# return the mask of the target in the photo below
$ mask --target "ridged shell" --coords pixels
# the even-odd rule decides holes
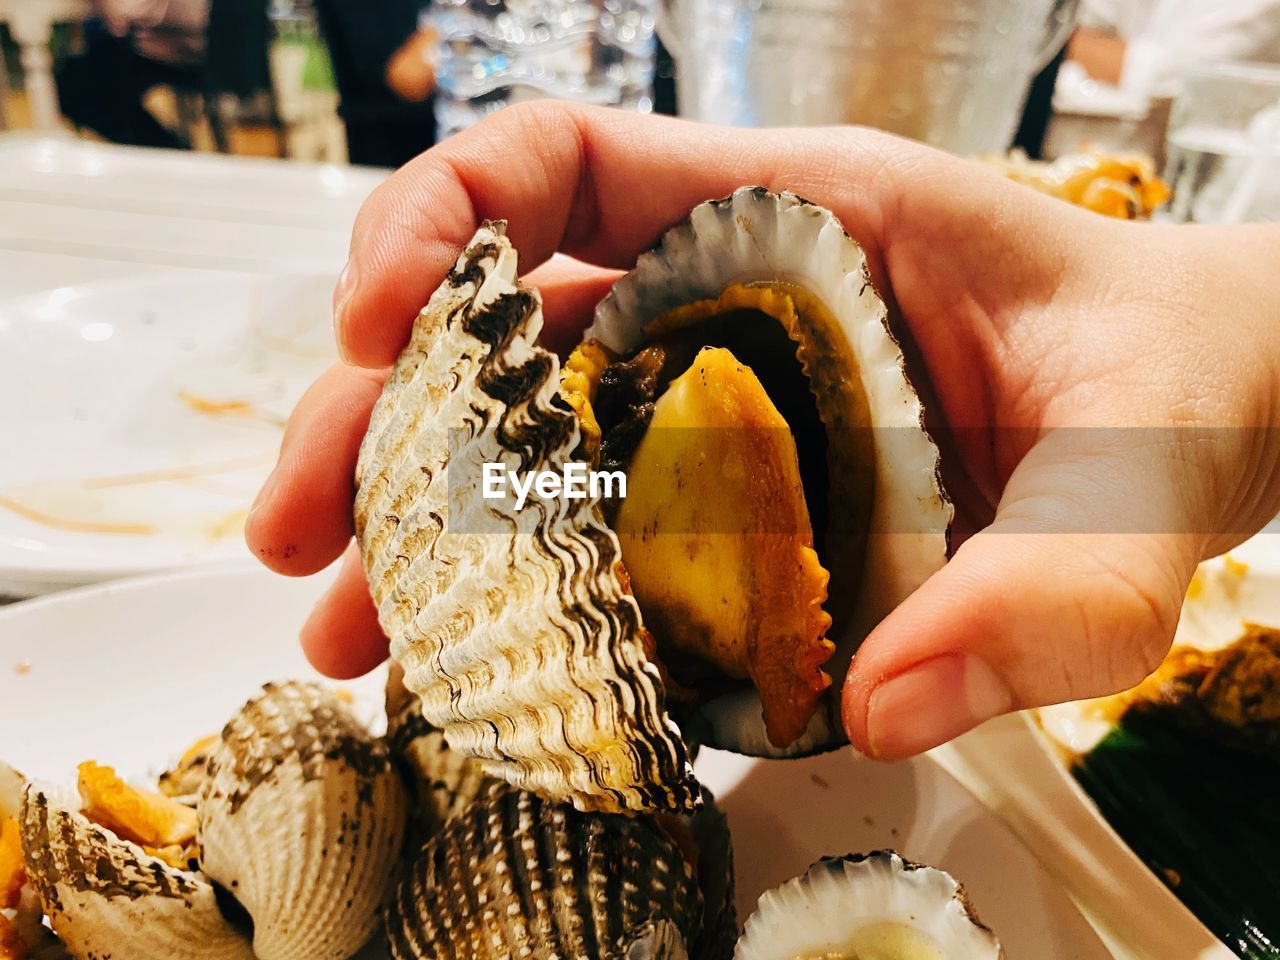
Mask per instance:
[[[643,653],[639,609],[615,575],[619,546],[593,501],[562,499],[502,515],[480,496],[481,464],[498,461],[519,472],[561,468],[579,446],[578,420],[559,399],[559,361],[534,343],[542,323],[540,297],[516,283],[516,256],[498,223],[482,227],[419,318],[376,407],[359,456],[355,519],[364,565],[382,626],[429,723],[443,729],[452,748],[484,760],[488,771],[520,786],[588,810],[688,810],[697,804],[698,792],[683,742],[666,713],[659,674]]]
[[[223,730],[220,745],[208,762],[208,775],[199,798],[201,869],[237,899],[254,921],[254,954],[261,960],[346,960],[373,935],[404,837],[406,799],[384,743],[370,735],[331,692],[311,683],[267,684],[262,694],[244,706]]]
[[[22,812],[22,838],[28,876],[55,931],[72,955],[83,958],[164,958],[168,960],[253,960],[254,954],[247,939],[227,922],[217,904],[213,886],[199,874],[175,869],[60,803],[45,790],[31,784],[26,790]]]
[[[691,723],[686,733],[708,745],[760,756],[797,755],[832,747],[845,741],[839,714],[840,679],[856,646],[880,620],[945,563],[953,508],[940,483],[938,449],[924,428],[922,405],[906,374],[902,349],[889,327],[886,308],[871,285],[864,254],[830,211],[792,195],[744,186],[725,199],[699,204],[684,222],[668,231],[654,250],[641,256],[634,269],[620,280],[597,308],[595,321],[585,334],[622,353],[641,344],[644,326],[658,315],[691,302],[719,296],[730,284],[769,281],[792,283],[818,298],[834,316],[856,360],[868,402],[875,453],[875,492],[860,586],[848,585],[858,592],[843,635],[831,637],[840,647],[828,668],[835,679],[827,696],[828,709],[820,710],[803,737],[784,751],[771,747],[764,733],[759,698],[754,691],[741,691],[710,702]],[[822,356],[807,355],[803,339],[799,353],[811,375],[822,368]],[[832,570],[832,603],[839,603],[839,570]]]
[[[443,732],[431,726],[422,714],[420,702],[404,704],[398,715],[390,719],[387,738],[392,754],[398,761],[416,800],[411,812],[417,834],[423,840],[436,832],[448,819],[466,809],[494,782],[478,761],[448,747]]]
[[[698,851],[697,870],[699,887],[703,895],[704,907],[703,931],[696,955],[697,960],[729,960],[733,953],[738,934],[738,924],[734,895],[734,873],[732,843],[727,818],[715,803],[712,794],[704,789],[702,807],[687,820]]]
[[[390,665],[386,690],[387,744],[414,798],[411,813],[417,845],[436,832],[449,818],[467,808],[496,781],[486,773],[479,761],[449,748],[442,731],[432,726],[423,715],[421,701],[403,686],[403,670],[394,662]]]
[[[1004,954],[995,935],[977,918],[962,887],[945,871],[909,862],[890,850],[822,860],[814,864],[806,873],[761,896],[757,910],[747,920],[733,960],[793,960],[806,957],[883,955],[871,949],[871,943],[858,943],[857,936],[893,935],[884,924],[902,925],[927,936],[933,950],[905,955],[951,960],[1001,960]],[[885,956],[904,955],[900,949]]]
[[[650,921],[642,925],[624,951],[623,960],[688,960],[689,953],[678,927],[669,920]]]
[[[386,918],[392,955],[399,960],[474,960],[508,958],[598,960],[666,960],[699,955],[693,947],[700,937],[704,906],[694,873],[674,840],[651,818],[580,812],[565,804],[553,804],[505,784],[495,784],[482,799],[451,821],[426,846],[398,886]]]
[[[186,799],[196,797],[200,791],[207,776],[208,761],[218,744],[217,738],[211,738],[207,744],[203,743],[178,760],[175,764],[161,772],[158,781],[158,791],[169,797]]]

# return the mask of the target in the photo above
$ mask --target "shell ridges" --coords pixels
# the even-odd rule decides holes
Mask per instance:
[[[482,463],[497,462],[520,472],[563,467],[579,444],[578,424],[559,398],[559,362],[534,342],[542,323],[540,298],[517,283],[515,255],[499,224],[484,225],[414,325],[413,335],[373,413],[357,469],[356,528],[374,603],[408,687],[420,696],[427,721],[443,730],[451,748],[484,761],[489,773],[552,798],[570,800],[583,810],[689,810],[699,803],[685,746],[665,710],[660,679],[643,652],[639,611],[614,572],[620,549],[593,500],[564,500],[499,516],[477,492]]]

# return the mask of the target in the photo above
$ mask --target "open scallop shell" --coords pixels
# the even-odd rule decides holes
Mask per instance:
[[[891,956],[917,960],[1002,960],[1004,954],[995,935],[978,919],[962,887],[946,871],[910,862],[890,850],[822,860],[814,864],[806,873],[761,896],[757,910],[747,920],[733,960],[795,960],[799,958]]]
[[[835,318],[856,361],[868,401],[875,465],[874,496],[860,582],[841,581],[839,570],[832,570],[831,604],[847,606],[843,635],[832,635],[839,649],[828,667],[836,681],[803,737],[784,750],[771,746],[765,734],[758,695],[751,689],[728,694],[703,707],[687,732],[705,744],[759,756],[802,755],[846,742],[839,716],[840,679],[857,645],[882,618],[946,563],[953,508],[941,485],[938,448],[925,429],[922,405],[906,373],[902,349],[889,327],[885,306],[872,287],[864,254],[831,212],[788,193],[774,194],[760,188],[741,188],[727,198],[698,205],[685,223],[668,230],[654,250],[643,255],[597,308],[595,322],[585,335],[622,354],[640,346],[645,325],[661,314],[694,301],[715,298],[731,284],[773,280],[793,284],[819,299]],[[822,368],[822,356],[810,355],[811,371]],[[854,592],[852,602],[841,593]]]
[[[482,798],[454,818],[425,846],[400,883],[388,910],[387,929],[392,955],[399,960],[432,960],[525,957],[531,960],[571,957],[581,960],[673,960],[724,955],[722,949],[705,943],[704,915],[714,916],[717,936],[724,905],[715,905],[707,915],[698,876],[677,841],[652,818],[579,812],[566,804],[554,804],[506,784],[495,783]]]
[[[56,933],[74,957],[165,958],[169,960],[254,960],[249,941],[222,916],[212,884],[197,873],[175,869],[89,820],[72,807],[61,804],[51,792],[32,784],[26,788],[21,819],[27,874]]]
[[[481,497],[482,464],[497,463],[522,474],[580,461],[581,424],[559,395],[559,363],[534,343],[542,323],[539,295],[516,282],[516,257],[499,224],[486,223],[421,314],[373,413],[357,469],[356,530],[378,618],[430,723],[441,728],[453,748],[483,760],[490,773],[554,799],[568,799],[583,810],[690,810],[698,801],[687,746],[667,712],[661,678],[645,655],[640,610],[617,575],[620,545],[593,498],[531,502],[520,512]],[[830,212],[792,196],[744,187],[725,200],[701,204],[623,279],[600,306],[589,334],[619,352],[636,347],[647,322],[672,307],[719,295],[731,283],[774,279],[798,285],[827,306],[857,363],[868,400],[875,454],[875,494],[860,581],[832,583],[832,602],[846,608],[833,672],[838,680],[858,643],[881,618],[945,562],[952,509],[939,483],[938,456],[881,301],[872,290],[864,256]],[[690,739],[757,755],[800,755],[842,743],[836,683],[801,738],[783,750],[769,746],[755,691],[729,693],[702,707],[689,723]],[[805,359],[811,373],[822,370],[821,350],[811,345]]]
[[[223,730],[219,746],[208,761],[208,774],[199,797],[201,869],[237,899],[254,921],[253,951],[260,960],[344,960],[358,950],[377,929],[380,910],[403,842],[406,800],[384,743],[370,735],[331,692],[311,683],[268,684],[261,695],[244,706]]]

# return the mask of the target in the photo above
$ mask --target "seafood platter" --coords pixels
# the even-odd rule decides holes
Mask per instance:
[[[839,817],[859,818],[876,765],[850,757],[838,710],[841,681],[860,640],[947,559],[953,515],[920,398],[861,251],[829,211],[791,195],[746,188],[693,209],[604,298],[582,342],[563,362],[536,343],[543,319],[538,293],[520,283],[517,254],[499,221],[483,224],[422,312],[372,414],[355,477],[355,538],[392,661],[386,676],[354,693],[283,673],[249,675],[249,663],[205,650],[202,676],[176,678],[213,728],[141,769],[114,767],[107,728],[55,719],[40,736],[79,746],[74,771],[52,778],[39,750],[17,746],[0,779],[0,957],[157,958],[545,958],[803,960],[960,960],[1112,956],[1063,893],[1010,834],[955,871],[963,834],[930,844],[864,813],[874,845],[813,850],[766,886],[758,866],[784,854],[761,829],[740,831],[742,784],[721,772],[737,763],[821,785],[835,763],[854,771]],[[626,477],[628,494],[495,500],[483,494],[488,464],[517,475],[566,472],[571,463]],[[903,767],[915,786],[891,816],[924,819],[954,785],[931,759]],[[158,674],[136,683],[137,724],[164,724],[147,695]],[[0,686],[13,692],[58,668],[44,661]],[[199,604],[176,607],[174,632],[196,628]],[[798,782],[782,824],[809,817]],[[1005,854],[1022,871],[990,886]],[[1111,785],[1111,774],[1088,762],[1082,775]],[[127,604],[127,586],[94,601]],[[170,668],[191,661],[178,645]]]

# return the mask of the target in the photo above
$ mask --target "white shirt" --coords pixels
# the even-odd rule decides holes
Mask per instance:
[[[1097,29],[1109,29],[1127,42],[1120,88],[1143,100],[1176,95],[1187,70],[1200,64],[1229,60],[1247,60],[1280,64],[1280,0],[1084,0],[1081,9],[1081,25]]]

